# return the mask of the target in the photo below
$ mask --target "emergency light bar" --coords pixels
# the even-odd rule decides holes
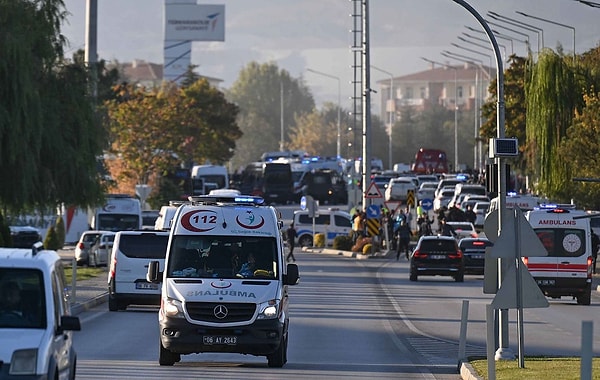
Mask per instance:
[[[264,204],[264,199],[261,197],[248,195],[248,196],[241,195],[233,196],[214,196],[206,195],[204,196],[191,196],[188,198],[190,202],[202,204],[208,204],[227,203],[241,205],[243,204],[248,205],[260,205]]]

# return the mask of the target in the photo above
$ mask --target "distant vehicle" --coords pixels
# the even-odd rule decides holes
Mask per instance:
[[[173,218],[178,207],[178,206],[172,203],[168,206],[162,206],[159,212],[159,216],[157,218],[155,222],[154,229],[157,230],[169,230],[171,227],[171,222]]]
[[[301,150],[294,150],[292,151],[286,151],[264,152],[261,156],[261,160],[263,163],[270,162],[281,159],[287,159],[299,161],[308,156],[308,152]]]
[[[142,229],[142,214],[140,201],[136,198],[122,194],[108,194],[104,205],[94,209],[90,209],[88,215],[88,222],[91,230],[101,230],[114,231]]]
[[[154,226],[157,218],[159,214],[159,210],[145,210],[143,211],[142,212],[142,228],[145,229],[154,229]]]
[[[34,227],[30,226],[15,226],[11,225],[9,227],[12,239],[13,247],[18,248],[30,248],[37,242],[42,241],[42,237],[38,229]]]
[[[62,205],[58,210],[58,217],[62,217],[65,228],[65,244],[73,244],[79,241],[80,238],[84,232],[90,230],[89,219],[89,215],[90,211],[88,209],[74,206],[68,206]]]
[[[109,259],[113,244],[115,235],[115,232],[111,231],[106,231],[100,233],[90,248],[89,253],[89,266],[93,267],[102,266],[108,266]]]
[[[419,240],[409,259],[410,263],[409,276],[410,281],[417,281],[419,276],[425,275],[436,276],[450,276],[454,278],[456,282],[464,282],[464,264],[462,251],[459,249],[457,240],[452,237],[446,236],[428,236],[422,236]]]
[[[79,240],[75,246],[74,253],[77,265],[85,265],[89,266],[90,264],[89,260],[90,256],[90,250],[91,248],[102,233],[107,231],[90,230],[82,233]]]
[[[482,228],[484,224],[486,215],[487,215],[490,204],[490,202],[481,202],[479,201],[474,204],[473,209],[476,215],[475,227],[478,228]]]
[[[457,239],[460,239],[469,237],[474,238],[478,237],[478,234],[472,222],[468,222],[448,221],[447,224],[453,227],[454,230],[457,235]]]
[[[484,275],[485,254],[486,248],[494,244],[486,238],[480,237],[482,238],[464,238],[458,241],[459,247],[463,254],[464,258],[464,273],[467,274]]]
[[[325,244],[329,246],[333,245],[333,241],[335,237],[340,235],[347,236],[352,232],[352,220],[350,214],[335,208],[319,209],[319,215],[315,217],[314,224],[314,232],[323,234],[325,237]],[[297,242],[299,246],[313,246],[313,218],[309,217],[307,209],[304,211],[298,210],[294,212],[294,223],[297,233]]]
[[[264,164],[263,175],[263,197],[266,202],[270,204],[274,203],[285,204],[293,200],[294,188],[294,184],[292,176],[291,166],[289,163],[269,162]]]
[[[262,183],[263,185],[263,178],[264,162],[252,162],[247,164],[243,171],[239,174],[239,178],[236,183],[236,188],[243,194],[259,196],[263,196]]]
[[[386,201],[406,201],[408,197],[408,192],[412,190],[414,195],[416,192],[416,187],[414,183],[411,178],[403,177],[397,178],[392,178],[387,186],[385,190],[384,195]]]
[[[197,165],[193,166],[191,171],[192,191],[192,195],[204,195],[214,189],[220,189],[229,188],[229,177],[227,169],[225,166],[217,165],[208,165]]]
[[[415,155],[414,163],[412,164],[411,171],[418,174],[446,173],[449,171],[448,168],[447,156],[445,151],[437,149],[420,148]]]
[[[70,315],[71,306],[68,301],[70,297],[69,284],[66,280],[63,263],[60,256],[55,251],[44,250],[41,243],[33,249],[0,248],[0,288],[2,294],[11,293],[12,305],[3,302],[0,311],[0,333],[3,337],[0,347],[1,379],[75,379],[77,356],[72,332],[81,329],[79,317]]]
[[[314,170],[306,172],[304,174],[300,181],[301,191],[302,196],[309,195],[322,203],[335,204],[348,204],[348,194],[344,178],[335,170],[325,169],[323,170]]]
[[[422,182],[417,192],[417,198],[421,200],[424,199],[431,199],[433,200],[435,196],[435,191],[437,188],[437,182]]]

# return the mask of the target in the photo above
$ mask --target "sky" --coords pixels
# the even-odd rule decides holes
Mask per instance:
[[[318,105],[327,102],[337,103],[339,95],[342,108],[351,109],[352,83],[352,24],[353,0],[215,0],[199,4],[225,4],[225,42],[192,42],[192,63],[199,66],[196,70],[199,74],[224,80],[220,87],[228,88],[235,82],[241,69],[251,62],[274,63],[295,78],[303,78],[313,94]],[[474,44],[491,45],[476,39],[485,37],[477,20],[464,7],[451,0],[369,0],[369,27],[370,89],[379,90],[377,82],[426,70],[431,65],[422,58],[448,64],[461,64],[442,55],[444,51],[480,59],[485,64],[495,66],[495,59],[485,56],[489,51]],[[497,24],[489,27],[507,37],[497,39],[502,53],[525,55],[525,39],[529,40],[534,55],[542,45],[554,49],[560,44],[568,55],[573,53],[573,48],[579,54],[597,46],[600,42],[600,8],[593,8],[573,0],[465,0],[486,20]],[[98,58],[126,62],[137,59],[163,64],[164,26],[164,0],[98,0]],[[85,47],[85,22],[86,0],[64,0],[68,16],[61,30],[68,41],[67,56]],[[487,12],[494,12],[504,18],[502,22],[489,17]],[[340,91],[337,79],[307,71],[308,68],[340,79]],[[522,16],[517,11],[548,21]],[[520,28],[506,20],[520,21]]]

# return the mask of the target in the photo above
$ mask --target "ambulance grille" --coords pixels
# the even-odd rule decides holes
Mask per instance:
[[[190,317],[194,320],[205,322],[218,323],[227,323],[248,321],[252,319],[256,309],[256,305],[251,303],[216,303],[194,302],[188,302],[186,305],[187,311]],[[227,310],[226,316],[223,318],[218,318],[215,314],[215,310],[218,309],[218,314],[223,312],[222,308],[217,308],[220,306],[224,306]]]

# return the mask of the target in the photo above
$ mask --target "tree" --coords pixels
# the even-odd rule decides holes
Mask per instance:
[[[276,64],[251,62],[241,70],[238,78],[227,93],[227,99],[239,106],[240,111],[238,123],[243,135],[236,143],[236,149],[232,161],[233,167],[239,167],[253,161],[257,161],[263,152],[279,150],[281,138],[281,130],[283,126],[285,148],[289,145],[291,132],[296,122],[295,116],[311,113],[315,107],[312,95],[302,80],[292,78],[286,70],[279,70]],[[281,112],[283,104],[283,124]],[[310,147],[303,148],[310,151]]]
[[[118,87],[119,97],[106,103],[110,122],[111,144],[110,152],[121,160],[122,171],[120,177],[132,179],[134,184],[149,184],[150,179],[156,175],[164,175],[180,162],[204,162],[208,160],[220,164],[230,159],[235,142],[241,134],[235,122],[238,110],[236,106],[226,101],[223,94],[210,86],[204,78],[185,88],[180,88],[172,84],[165,84],[161,89],[137,89],[127,85]]]

